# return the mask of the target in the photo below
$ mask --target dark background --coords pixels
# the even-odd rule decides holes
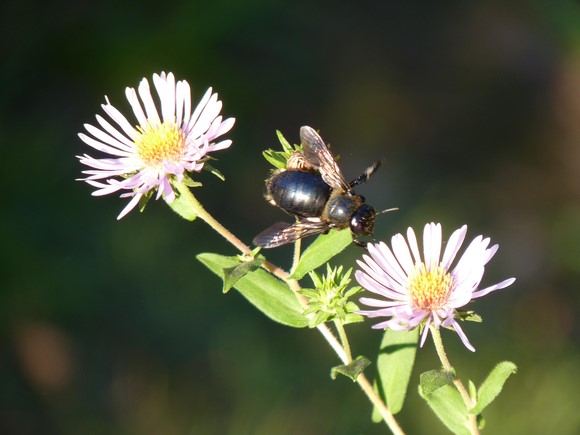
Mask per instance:
[[[94,198],[88,185],[76,181],[82,168],[74,156],[91,150],[76,137],[84,123],[94,123],[105,97],[128,114],[124,88],[165,69],[190,82],[196,102],[210,85],[224,101],[224,115],[237,117],[231,149],[215,154],[226,183],[204,172],[197,178],[206,185],[195,193],[209,211],[246,242],[283,214],[263,201],[262,192],[268,169],[261,150],[278,145],[274,130],[280,129],[291,142],[297,142],[300,125],[313,125],[335,148],[347,177],[355,177],[373,160],[384,159],[384,168],[360,190],[377,209],[401,208],[378,219],[376,237],[386,240],[411,225],[418,231],[429,221],[443,222],[444,237],[466,222],[469,239],[483,233],[501,248],[487,269],[484,285],[517,276],[516,284],[470,305],[484,317],[485,324],[464,327],[478,352],[468,352],[453,333],[442,332],[451,358],[461,377],[479,384],[497,361],[512,360],[520,369],[486,412],[488,434],[576,433],[580,426],[578,410],[580,230],[580,8],[575,1],[382,2],[237,0],[161,2],[68,1],[36,3],[10,1],[0,5],[1,82],[0,151],[2,194],[0,296],[0,434],[380,434],[386,429],[370,422],[370,404],[346,377],[332,381],[328,370],[339,361],[315,331],[290,329],[272,323],[234,292],[222,296],[220,281],[193,258],[198,252],[236,253],[202,222],[183,222],[161,202],[152,202],[144,214],[135,212],[116,222],[125,201],[114,197]],[[438,366],[430,340],[421,351],[400,422],[408,433],[446,433],[415,392],[420,371]],[[350,327],[355,353],[375,357],[381,336],[366,323]],[[291,249],[281,248],[269,253],[272,260],[288,268]],[[351,246],[340,260],[351,266],[361,250]]]

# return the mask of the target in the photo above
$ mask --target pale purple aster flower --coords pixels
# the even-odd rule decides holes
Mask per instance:
[[[187,172],[202,170],[207,153],[228,148],[231,144],[231,140],[214,141],[231,129],[235,122],[234,118],[223,119],[219,114],[223,104],[210,87],[192,113],[190,86],[185,80],[176,82],[173,73],[153,74],[153,83],[157,92],[160,112],[152,96],[148,80],[143,77],[137,91],[133,88],[126,88],[126,97],[130,104],[137,122],[136,126],[106,100],[102,107],[113,123],[98,115],[96,117],[99,127],[88,124],[83,125],[91,136],[82,133],[78,134],[82,141],[97,150],[108,155],[106,158],[95,158],[86,154],[78,157],[81,163],[93,169],[83,171],[88,177],[80,179],[97,188],[92,194],[96,196],[105,195],[119,191],[126,191],[120,197],[133,197],[116,219],[121,219],[138,204],[142,197],[152,191],[157,190],[156,200],[162,197],[170,204],[176,196],[171,182],[181,181]]]
[[[456,310],[464,306],[470,301],[511,285],[516,278],[509,278],[499,283],[482,289],[478,289],[484,273],[484,268],[497,251],[498,245],[489,246],[490,239],[479,236],[475,238],[463,253],[457,262],[452,266],[465,238],[467,230],[466,225],[455,231],[449,238],[441,259],[442,245],[442,230],[440,224],[430,223],[425,226],[423,236],[423,260],[421,256],[413,228],[408,228],[406,240],[402,234],[393,235],[390,248],[383,242],[367,245],[369,255],[363,255],[363,259],[356,261],[362,270],[356,271],[355,276],[359,284],[367,290],[383,298],[379,299],[362,297],[360,303],[377,309],[358,312],[370,318],[385,317],[391,318],[372,326],[376,329],[410,330],[425,322],[420,344],[424,344],[430,324],[436,327],[453,327],[468,350],[475,351],[456,319]]]

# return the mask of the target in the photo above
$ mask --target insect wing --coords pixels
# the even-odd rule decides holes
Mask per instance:
[[[300,130],[300,136],[305,158],[311,164],[319,171],[321,176],[326,183],[333,188],[337,189],[341,189],[347,192],[351,191],[350,185],[345,179],[332,154],[318,133],[312,128],[304,125]]]
[[[294,242],[299,239],[308,236],[326,232],[329,228],[328,224],[316,218],[308,218],[292,224],[281,222],[276,223],[269,227],[254,238],[253,244],[266,249],[273,248]]]

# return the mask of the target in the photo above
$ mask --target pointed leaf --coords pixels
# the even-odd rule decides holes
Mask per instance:
[[[473,402],[474,403],[476,403],[477,397],[477,389],[474,383],[470,380],[468,382],[468,390],[470,398]]]
[[[402,409],[415,359],[419,334],[419,328],[408,331],[394,331],[390,329],[385,330],[380,347],[380,352],[377,361],[377,378],[375,382],[380,396],[384,399],[388,407],[393,414],[398,413]],[[373,421],[377,422],[382,421],[382,417],[376,407],[373,410]]]
[[[517,369],[516,365],[513,363],[508,361],[504,361],[495,366],[479,389],[477,396],[477,404],[471,411],[472,414],[479,414],[498,396],[502,389],[504,384],[511,374],[516,373]]]
[[[154,191],[150,190],[141,197],[139,201],[138,208],[139,206],[139,211],[142,212],[144,211],[146,206],[153,194],[153,192]]]
[[[281,132],[282,131],[276,130],[276,133],[279,140],[282,146],[285,151],[290,151],[292,150],[292,146],[291,145],[285,138]]]
[[[432,391],[427,395],[421,385],[419,387],[419,394],[426,400],[428,404],[437,416],[446,426],[452,433],[463,435],[468,435],[471,433],[469,429],[468,412],[465,404],[460,394],[454,386],[446,384]]]
[[[450,371],[446,371],[442,369],[438,370],[432,370],[425,372],[420,375],[420,383],[421,391],[427,396],[446,385],[451,385],[455,376],[455,373]]]
[[[333,380],[336,379],[337,375],[341,374],[350,378],[355,383],[358,377],[371,363],[368,359],[363,356],[360,356],[347,365],[341,365],[331,368],[331,377]]]
[[[201,187],[203,183],[195,181],[186,173],[183,174],[183,178],[181,181],[182,184],[189,187]]]
[[[478,323],[482,323],[482,317],[473,311],[471,310],[457,310],[456,314],[457,314],[458,318],[463,321],[469,321]]]
[[[217,177],[223,181],[225,181],[225,177],[221,174],[221,172],[214,167],[209,164],[210,163],[205,162],[204,165],[203,169],[210,172]]]
[[[264,256],[260,256],[247,261],[242,261],[237,258],[231,258],[239,262],[235,266],[231,267],[224,268],[223,293],[227,293],[235,284],[236,282],[248,273],[256,270],[262,265],[265,260]]]
[[[281,169],[285,169],[287,166],[287,161],[290,156],[293,152],[299,151],[302,148],[299,146],[292,147],[288,141],[284,137],[281,132],[277,130],[276,132],[279,140],[282,146],[283,151],[278,151],[271,149],[269,149],[263,152],[263,155],[267,161],[275,167]]]
[[[273,152],[272,150],[268,150],[271,152],[265,151],[264,150],[263,155],[266,160],[272,165],[277,168],[281,169],[285,169],[287,160],[286,159],[282,154],[283,153]]]
[[[298,265],[290,278],[299,280],[306,274],[322,265],[346,248],[352,241],[352,236],[350,230],[339,230],[341,231],[332,230],[327,234],[319,236],[303,253]]]
[[[303,315],[304,310],[296,298],[295,294],[286,284],[261,268],[246,274],[233,285],[247,300],[271,319],[284,325],[301,328],[308,325],[308,319]],[[236,260],[229,257],[211,253],[202,253],[195,257],[219,277],[224,279],[224,269],[236,266]]]

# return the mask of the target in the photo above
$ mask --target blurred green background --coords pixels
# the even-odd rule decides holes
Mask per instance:
[[[183,222],[161,202],[151,202],[144,215],[134,211],[120,222],[115,220],[126,201],[116,197],[92,198],[90,186],[76,181],[82,168],[74,156],[91,150],[76,137],[84,123],[93,123],[106,94],[120,110],[128,109],[123,90],[164,69],[191,83],[196,101],[209,85],[219,92],[226,116],[236,116],[232,148],[216,155],[225,183],[206,173],[197,178],[206,185],[196,195],[221,222],[246,241],[284,215],[262,199],[263,181],[269,169],[260,151],[277,145],[276,128],[296,143],[300,125],[312,125],[335,148],[347,177],[358,175],[372,160],[383,159],[384,166],[370,183],[358,189],[378,209],[401,208],[378,219],[376,237],[386,240],[411,225],[420,230],[429,221],[443,222],[444,237],[466,222],[470,239],[482,233],[501,245],[484,278],[490,284],[515,275],[517,283],[472,305],[486,323],[464,327],[478,352],[469,353],[453,333],[443,332],[449,353],[461,377],[479,384],[498,360],[513,360],[520,369],[485,413],[489,434],[571,434],[580,432],[579,394],[580,162],[580,7],[576,1],[381,2],[249,0],[142,2],[87,1],[25,2],[7,1],[0,6],[2,61],[1,117],[2,247],[0,282],[0,434],[380,434],[387,430],[370,422],[370,405],[350,380],[330,380],[329,370],[338,360],[315,331],[289,329],[270,322],[235,292],[222,296],[220,281],[194,259],[197,253],[211,251],[233,256],[235,252],[202,222]],[[409,434],[446,433],[415,392],[419,372],[438,366],[430,340],[419,353],[411,389],[399,420]],[[355,353],[375,357],[381,336],[366,323],[350,327]],[[270,251],[269,259],[288,268],[291,247]],[[351,246],[340,260],[351,266],[362,250]]]

